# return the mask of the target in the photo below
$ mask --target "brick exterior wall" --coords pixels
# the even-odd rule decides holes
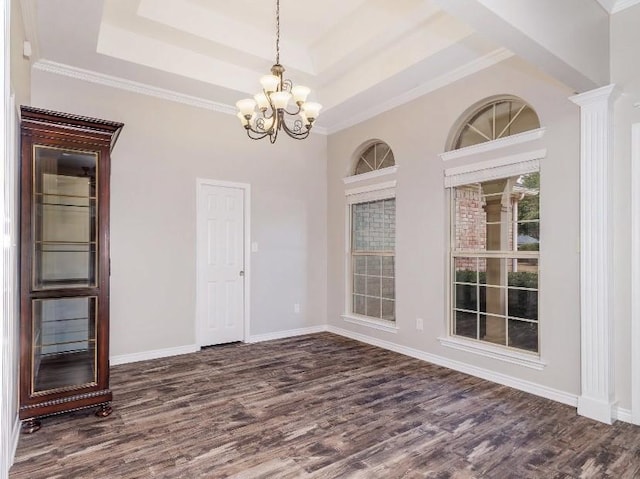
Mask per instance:
[[[455,188],[455,237],[454,250],[486,250],[486,214],[483,208],[484,202],[479,186],[475,185],[466,185]],[[456,259],[456,270],[476,270],[475,260],[467,260],[463,258]],[[484,265],[481,265],[481,271],[484,271]]]
[[[455,241],[454,246],[455,250],[486,250],[486,214],[484,209],[485,203],[480,187],[476,185],[464,185],[455,188]],[[475,259],[457,258],[456,263],[456,270],[475,270]],[[513,251],[513,222],[509,221],[508,225],[509,235],[508,249]],[[486,264],[485,260],[480,260],[479,269],[480,273],[486,271]],[[510,208],[512,212],[514,204],[517,200],[513,199]]]
[[[395,199],[388,199],[358,204],[354,205],[353,215],[354,251],[393,251],[395,248]]]

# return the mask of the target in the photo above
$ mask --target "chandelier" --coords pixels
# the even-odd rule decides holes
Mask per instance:
[[[237,102],[236,106],[239,111],[237,115],[250,138],[256,140],[268,137],[271,143],[275,143],[279,132],[283,131],[292,138],[300,140],[307,138],[322,106],[318,103],[305,101],[311,90],[307,87],[298,85],[294,86],[291,80],[283,78],[285,70],[280,63],[280,0],[276,0],[276,62],[271,68],[271,74],[261,77],[262,91],[254,95],[253,99],[244,99]]]

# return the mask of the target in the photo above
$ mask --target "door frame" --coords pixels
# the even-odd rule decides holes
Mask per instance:
[[[205,213],[202,209],[200,203],[200,195],[204,186],[222,187],[239,189],[243,191],[243,209],[244,249],[244,294],[243,309],[244,313],[243,336],[243,342],[248,342],[250,337],[250,302],[251,296],[250,292],[251,276],[250,262],[251,254],[251,236],[250,232],[251,218],[251,184],[200,178],[196,178],[196,252],[195,256],[196,262],[196,288],[195,343],[197,347],[202,347],[202,327],[204,310],[203,299],[200,294],[200,284],[204,277],[200,251],[204,231],[202,231],[202,219]]]

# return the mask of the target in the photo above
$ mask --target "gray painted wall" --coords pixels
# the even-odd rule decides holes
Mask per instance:
[[[463,362],[575,395],[580,392],[579,242],[579,109],[567,99],[573,92],[515,58],[502,63],[342,132],[330,136],[328,147],[328,236],[329,259],[328,321],[331,325],[442,357]],[[444,151],[450,130],[465,110],[484,98],[505,93],[520,96],[535,108],[546,131],[544,138],[529,149],[547,148],[547,157],[541,161],[541,206],[542,228],[540,287],[540,326],[542,358],[548,363],[543,372],[440,346],[437,338],[446,334],[446,288],[448,208],[443,179],[444,163],[437,155]],[[353,155],[360,145],[374,137],[388,143],[394,152],[397,166],[397,241],[396,274],[398,333],[389,333],[345,322],[339,316],[344,312],[345,188],[342,178],[348,175],[353,166]],[[424,331],[416,331],[416,318],[424,318]],[[459,165],[460,161],[449,161],[446,167]]]
[[[251,184],[251,234],[259,249],[251,257],[251,334],[256,335],[320,325],[326,323],[326,136],[313,135],[303,143],[282,136],[275,145],[249,140],[235,117],[47,73],[35,70],[33,74],[32,105],[123,122],[125,126],[112,154],[111,203],[111,355],[115,356],[194,344],[196,261],[196,177]],[[301,313],[294,313],[294,303],[301,304]]]

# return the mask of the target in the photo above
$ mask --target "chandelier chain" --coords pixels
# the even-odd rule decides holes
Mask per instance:
[[[276,29],[277,33],[276,38],[276,64],[280,64],[279,56],[280,58],[280,0],[276,0]]]

